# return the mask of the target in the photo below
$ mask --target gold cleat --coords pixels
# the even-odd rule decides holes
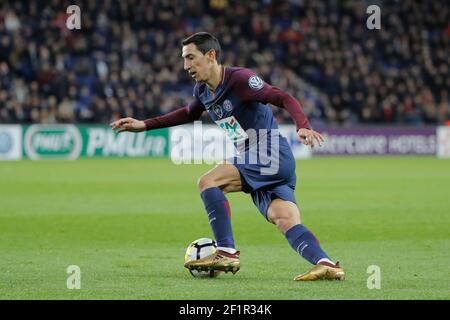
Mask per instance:
[[[321,262],[308,272],[300,275],[294,278],[295,281],[304,281],[327,280],[345,280],[345,273],[343,269],[338,262],[334,265],[326,262]]]
[[[226,273],[230,271],[234,274],[240,269],[240,263],[239,256],[240,252],[238,251],[234,254],[232,254],[219,250],[213,254],[201,259],[187,262],[183,265],[190,270],[205,271],[218,270],[223,271]]]

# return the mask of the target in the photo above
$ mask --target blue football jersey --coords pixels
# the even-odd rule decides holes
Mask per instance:
[[[244,151],[256,144],[264,137],[269,137],[274,134],[277,135],[278,126],[271,109],[266,103],[268,102],[268,96],[272,88],[269,84],[265,83],[262,79],[249,69],[236,67],[223,67],[222,79],[215,91],[210,90],[205,83],[200,83],[195,86],[194,91],[194,100],[188,105],[192,112],[197,112],[199,107],[207,111],[210,117],[221,129],[225,131],[226,135],[235,145],[239,151]]]

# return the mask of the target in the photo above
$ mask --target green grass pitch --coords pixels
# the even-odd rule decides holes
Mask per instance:
[[[450,299],[450,162],[433,158],[381,158],[358,157],[354,158],[318,158],[298,162],[296,195],[302,212],[302,222],[320,238],[322,245],[332,258],[340,260],[347,272],[346,281],[298,283],[292,280],[294,276],[309,269],[310,265],[295,253],[274,226],[266,222],[254,206],[248,194],[229,194],[236,243],[241,252],[241,269],[236,275],[224,274],[215,279],[194,279],[183,267],[184,251],[190,241],[200,237],[213,237],[196,186],[197,177],[213,166],[203,165],[174,165],[169,160],[153,159],[100,159],[73,161],[0,162],[0,299]],[[81,290],[68,290],[66,284],[69,275],[65,272],[69,265],[78,265],[81,270]],[[367,267],[375,264],[381,269],[381,289],[367,289]]]

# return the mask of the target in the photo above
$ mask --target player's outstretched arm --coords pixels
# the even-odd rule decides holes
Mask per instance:
[[[301,107],[300,103],[293,97],[287,93],[275,87],[269,87],[267,91],[266,98],[268,102],[279,107],[284,109],[288,111],[295,123],[298,137],[301,142],[308,146],[314,147],[317,143],[320,147],[325,140],[321,134],[311,129],[311,127],[307,118]]]
[[[120,119],[111,123],[110,125],[113,130],[117,130],[118,133],[127,131],[130,132],[138,132],[170,127],[192,122],[199,119],[205,110],[204,106],[201,102],[196,93],[196,86],[194,89],[194,99],[187,105],[166,114],[141,121],[129,117]]]
[[[312,129],[306,116],[302,109],[300,104],[297,99],[296,99],[287,93],[275,87],[271,87],[268,91],[267,96],[267,101],[272,104],[284,109],[288,111],[294,121],[296,125],[297,135],[300,141],[306,145],[313,148],[317,143],[320,147],[325,140],[322,135]]]
[[[304,144],[313,148],[317,143],[320,147],[325,141],[322,135],[312,129],[306,116],[301,107],[300,103],[293,97],[287,93],[275,87],[272,87],[269,92],[268,97],[268,102],[269,102],[288,111],[294,121],[296,125],[297,135],[300,141]]]
[[[129,117],[125,118],[122,118],[118,120],[111,123],[110,124],[111,128],[119,133],[122,132],[126,131],[131,132],[139,132],[144,131],[146,130],[146,126],[144,121],[137,120],[133,118]]]
[[[287,110],[296,124],[296,129],[299,140],[306,145],[313,147],[318,143],[320,146],[324,141],[323,135],[311,129],[309,122],[298,101],[292,96],[276,87],[274,87],[265,82],[252,71],[248,69],[241,69],[235,76],[235,85],[238,96],[244,101],[256,101],[264,103],[269,103],[273,105]]]
[[[300,141],[306,145],[310,145],[312,149],[315,145],[315,141],[317,142],[320,147],[325,141],[322,135],[319,133],[311,129],[303,128],[301,128],[297,130],[297,134]]]
[[[195,100],[188,105],[163,115],[141,121],[129,117],[120,119],[111,123],[110,125],[112,129],[120,133],[125,131],[132,132],[138,132],[162,128],[165,128],[183,124],[192,122],[199,119],[205,108]]]

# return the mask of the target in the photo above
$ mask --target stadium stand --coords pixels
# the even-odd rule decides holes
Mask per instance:
[[[126,1],[90,0],[76,1],[81,9],[81,30],[68,30],[66,25],[68,1],[23,1],[7,0],[0,3],[0,123],[105,123],[122,116],[146,118],[170,111],[184,104],[191,97],[193,84],[183,69],[179,42],[189,34],[202,30],[215,34],[222,43],[224,64],[254,68],[267,81],[286,90],[300,100],[313,125],[331,124],[350,125],[365,123],[422,125],[445,123],[450,117],[450,77],[449,54],[450,31],[449,6],[437,1],[426,2],[406,1],[379,1],[382,6],[381,30],[367,30],[366,1],[238,1],[216,0],[203,1],[189,0],[161,1],[130,0]],[[275,110],[280,123],[292,123],[287,113]]]

